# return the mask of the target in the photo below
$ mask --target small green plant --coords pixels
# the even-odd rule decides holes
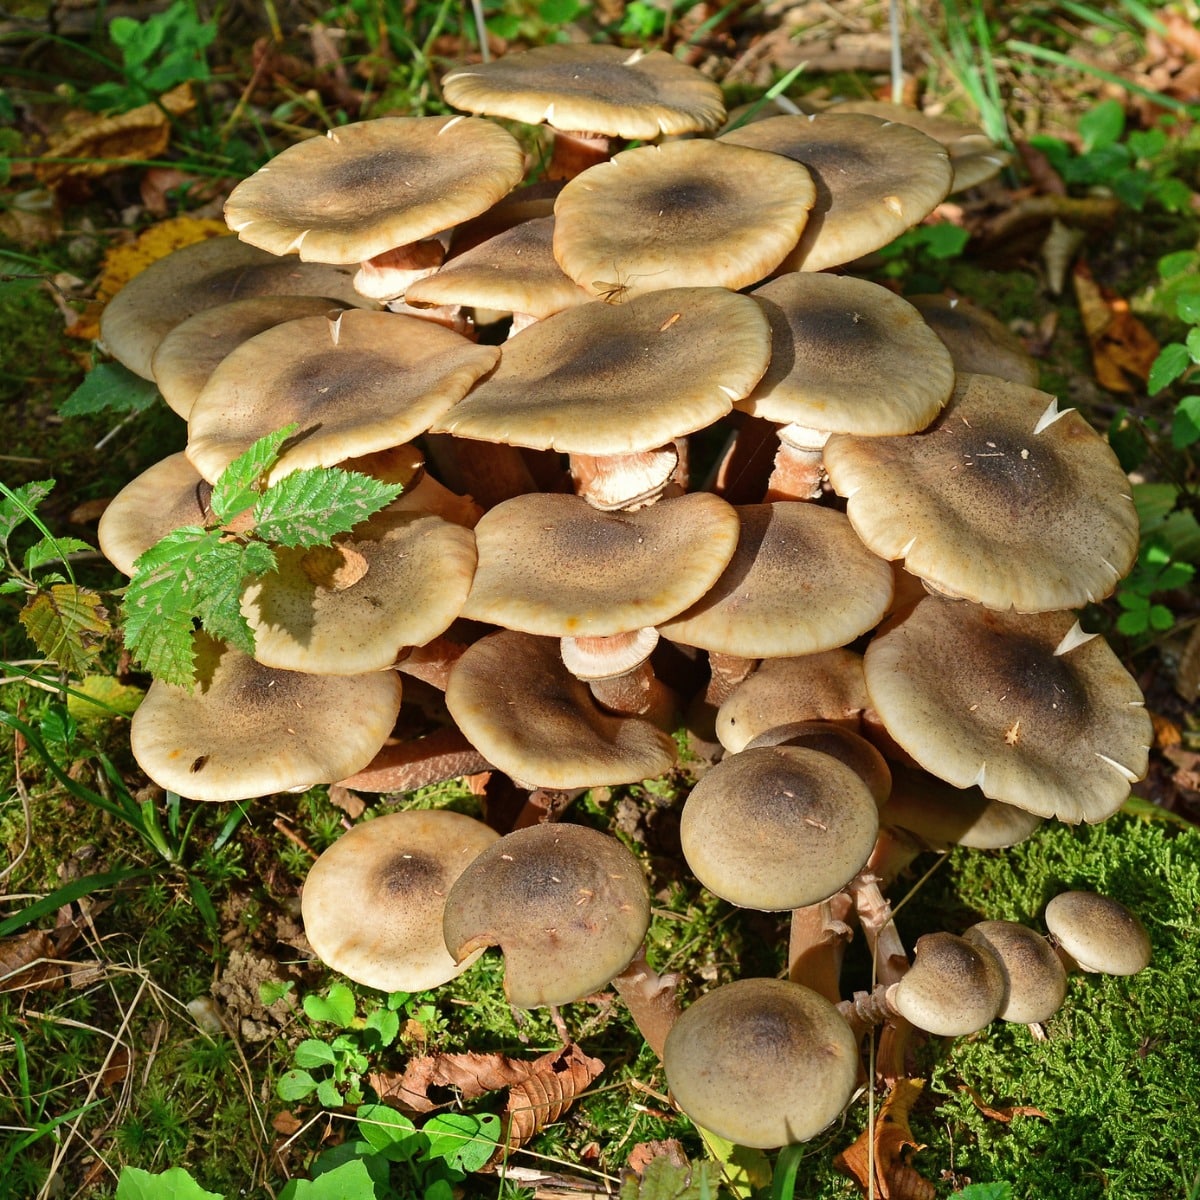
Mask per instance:
[[[918,226],[903,233],[877,253],[882,262],[881,272],[887,279],[904,280],[906,289],[910,293],[940,290],[942,283],[938,273],[937,265],[959,258],[965,249],[970,235],[966,229],[950,223],[937,223]]]
[[[1152,540],[1142,545],[1135,568],[1119,587],[1115,598],[1122,611],[1116,621],[1117,631],[1128,636],[1139,637],[1165,632],[1175,625],[1175,615],[1171,608],[1155,598],[1166,593],[1187,587],[1194,578],[1195,568],[1192,564],[1173,560],[1169,549],[1160,540]]]
[[[248,580],[276,569],[275,546],[306,548],[330,545],[334,537],[375,514],[398,496],[402,488],[338,468],[310,468],[296,471],[270,486],[265,480],[287,439],[298,429],[291,425],[257,441],[224,470],[210,493],[211,521],[206,527],[186,526],[172,531],[137,559],[121,610],[125,643],[134,658],[158,679],[189,688],[194,684],[196,625],[248,654],[254,654],[254,634],[240,609],[240,596]],[[249,527],[234,533],[226,525],[248,509],[251,513]]]
[[[202,18],[192,0],[176,0],[169,7],[140,21],[127,17],[115,17],[108,24],[109,37],[121,56],[120,64],[112,64],[120,71],[120,80],[94,85],[83,97],[91,109],[123,112],[155,100],[164,93],[184,83],[207,81],[210,76],[206,52],[216,36],[216,23]]]
[[[1126,131],[1125,108],[1116,100],[1104,100],[1084,114],[1078,122],[1079,151],[1062,139],[1043,135],[1031,137],[1030,144],[1043,153],[1068,187],[1083,190],[1103,188],[1136,212],[1153,204],[1171,213],[1184,213],[1190,210],[1191,190],[1177,174],[1180,146],[1169,134],[1175,118],[1164,118],[1153,129]]]

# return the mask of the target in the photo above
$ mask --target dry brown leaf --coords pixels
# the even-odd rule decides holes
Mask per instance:
[[[630,1152],[626,1165],[627,1169],[641,1176],[648,1163],[660,1157],[665,1157],[674,1165],[681,1168],[686,1168],[688,1164],[687,1154],[681,1142],[675,1139],[637,1143]]]
[[[357,820],[365,810],[366,804],[357,794],[338,784],[333,784],[329,786],[328,798],[332,804],[348,814],[351,820]]]
[[[101,1089],[113,1091],[122,1087],[128,1077],[131,1065],[131,1057],[128,1048],[123,1045],[118,1045],[109,1059],[108,1064],[102,1072],[98,1082]]]
[[[960,1085],[959,1090],[967,1094],[980,1113],[988,1118],[1005,1124],[1010,1123],[1015,1116],[1029,1116],[1047,1119],[1047,1114],[1035,1107],[1018,1105],[997,1107],[987,1104],[978,1092],[966,1085]]]
[[[283,1110],[275,1115],[272,1121],[272,1127],[277,1133],[289,1137],[296,1133],[303,1127],[303,1123],[289,1110]]]
[[[1200,624],[1196,624],[1192,628],[1187,642],[1179,658],[1176,672],[1175,687],[1177,694],[1184,700],[1190,703],[1200,695]]]
[[[1159,345],[1142,322],[1131,312],[1128,302],[1094,280],[1085,262],[1077,262],[1073,270],[1072,278],[1084,328],[1090,344],[1097,383],[1111,391],[1128,393],[1143,390],[1151,366],[1159,352]]]
[[[532,1064],[534,1069],[524,1081],[510,1089],[508,1099],[501,1113],[501,1122],[507,1122],[507,1148],[510,1152],[520,1147],[546,1126],[558,1120],[574,1101],[604,1070],[604,1063],[585,1054],[576,1043],[559,1050],[543,1055]]]
[[[34,174],[44,183],[53,186],[70,177],[98,177],[119,169],[128,162],[157,158],[166,150],[171,134],[170,116],[181,116],[196,106],[189,83],[184,83],[164,94],[157,103],[150,103],[113,117],[93,118],[51,143],[42,159],[34,167]],[[49,160],[88,160],[84,161],[53,161]]]
[[[184,246],[215,236],[230,235],[224,221],[178,217],[157,224],[143,232],[134,242],[112,247],[105,256],[103,269],[96,285],[96,299],[90,303],[76,322],[67,329],[68,336],[94,341],[99,335],[99,317],[105,305],[128,281],[158,259]]]
[[[56,958],[58,953],[54,940],[42,930],[31,930],[16,936],[0,939],[0,992],[27,990],[57,990],[65,987],[61,965],[40,960]]]
[[[873,1194],[883,1200],[933,1200],[936,1193],[933,1185],[904,1161],[904,1152],[908,1148],[919,1150],[925,1147],[914,1139],[908,1124],[909,1113],[924,1089],[924,1081],[917,1079],[901,1079],[896,1082],[884,1103],[876,1122],[874,1137],[874,1186],[872,1190],[869,1150],[869,1130],[865,1130],[853,1144],[835,1158],[835,1166],[855,1179],[865,1194]]]
[[[1179,726],[1168,718],[1157,713],[1150,711],[1154,740],[1153,745],[1160,749],[1165,749],[1178,746],[1182,743],[1182,732]]]

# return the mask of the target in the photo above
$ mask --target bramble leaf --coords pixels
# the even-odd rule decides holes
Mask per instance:
[[[102,642],[112,631],[98,593],[71,583],[59,583],[40,590],[31,597],[19,615],[19,620],[40,652],[73,675],[83,675],[98,656]]]
[[[1150,367],[1147,383],[1147,389],[1150,394],[1154,394],[1171,384],[1181,376],[1190,364],[1191,358],[1186,346],[1181,343],[1170,343],[1164,346]]]
[[[313,468],[294,472],[267,490],[259,499],[254,508],[255,533],[259,538],[291,547],[309,547],[327,544],[334,535],[348,531],[383,508],[402,492],[403,484],[387,484],[364,475],[335,468]]]
[[[253,655],[255,645],[253,632],[240,610],[240,598],[248,575],[266,573],[275,567],[274,555],[270,548],[259,543],[241,544],[222,540],[206,547],[197,581],[192,608],[207,632],[249,655]]]
[[[64,560],[71,553],[91,551],[92,547],[82,540],[71,537],[44,537],[27,549],[24,556],[24,570],[28,574],[49,562]]]
[[[239,513],[255,504],[264,489],[265,475],[278,457],[281,445],[300,427],[296,422],[255,441],[248,450],[233,460],[222,472],[213,489],[210,502],[216,519],[222,523],[228,522]]]
[[[156,385],[117,363],[102,363],[93,368],[75,390],[58,409],[61,416],[70,417],[109,411],[114,412],[139,412],[149,407],[160,395]]]

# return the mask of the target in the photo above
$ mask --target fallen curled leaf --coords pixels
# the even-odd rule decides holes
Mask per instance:
[[[1077,262],[1071,275],[1084,328],[1090,344],[1097,383],[1111,391],[1127,393],[1143,390],[1150,368],[1159,353],[1159,345],[1142,322],[1131,312],[1128,302],[1094,280],[1085,262]]]
[[[116,1090],[123,1086],[130,1070],[131,1058],[128,1048],[123,1045],[118,1045],[110,1057],[107,1065],[100,1075],[98,1083],[101,1089],[111,1091]]]
[[[675,1139],[667,1139],[636,1144],[631,1150],[626,1165],[627,1169],[641,1175],[648,1163],[659,1157],[665,1158],[677,1167],[684,1168],[688,1165],[687,1155],[682,1143]]]
[[[1178,746],[1182,743],[1182,732],[1177,724],[1166,717],[1154,712],[1149,712],[1151,719],[1154,737],[1154,746],[1159,749],[1166,749]]]
[[[0,993],[24,990],[57,990],[64,987],[63,969],[58,963],[42,961],[57,957],[57,949],[54,940],[43,930],[31,930],[22,934],[0,940]]]
[[[272,1127],[276,1132],[289,1137],[297,1132],[303,1127],[303,1123],[289,1110],[283,1110],[275,1115],[272,1121]]]
[[[352,791],[337,784],[331,784],[329,788],[328,796],[331,803],[346,813],[353,820],[357,820],[365,810],[366,805],[364,801]]]
[[[189,84],[184,83],[164,94],[157,103],[142,105],[126,113],[111,117],[93,118],[51,143],[43,157],[34,166],[34,173],[43,182],[52,186],[69,177],[97,177],[118,170],[127,163],[159,157],[167,148],[171,131],[170,118],[181,116],[195,107],[195,100]]]
[[[835,1158],[834,1165],[855,1179],[865,1195],[872,1194],[883,1200],[935,1200],[935,1187],[904,1161],[904,1152],[909,1148],[919,1150],[924,1148],[912,1135],[908,1122],[911,1109],[924,1090],[924,1081],[917,1079],[899,1079],[885,1101],[875,1124],[873,1154],[874,1179],[872,1183],[869,1129],[865,1130],[853,1144]]]
[[[438,1054],[412,1060],[402,1073],[372,1073],[367,1080],[383,1102],[413,1112],[428,1113],[444,1103],[429,1096],[430,1088],[451,1089],[462,1100],[468,1101],[505,1087],[510,1090],[501,1114],[508,1151],[518,1148],[548,1124],[559,1119],[577,1097],[604,1069],[604,1063],[585,1054],[575,1043],[532,1060],[521,1060],[497,1053]]]
[[[1015,1105],[998,1107],[987,1104],[979,1093],[966,1085],[960,1085],[959,1090],[967,1094],[980,1113],[988,1118],[1005,1124],[1010,1123],[1015,1116],[1028,1116],[1048,1119],[1046,1113],[1036,1107]]]

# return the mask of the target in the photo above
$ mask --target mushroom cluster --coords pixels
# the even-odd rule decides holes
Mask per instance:
[[[304,892],[304,917],[318,955],[371,986],[416,988],[449,978],[490,943],[503,945],[512,1003],[557,1006],[617,981],[688,1113],[727,1136],[764,1147],[816,1135],[848,1104],[860,1067],[853,1023],[840,1008],[839,957],[856,913],[878,957],[889,1019],[921,1022],[920,1005],[945,989],[933,960],[981,977],[984,998],[965,1016],[922,1024],[933,1033],[959,1033],[995,1018],[1038,1022],[1054,1009],[1016,984],[1017,964],[1043,962],[1059,1003],[1065,986],[1047,942],[994,923],[921,940],[911,968],[882,891],[920,849],[954,843],[998,848],[1030,835],[1040,820],[1099,821],[1114,813],[1146,768],[1151,726],[1137,686],[1102,639],[1082,633],[1071,610],[1110,594],[1137,554],[1137,523],[1126,479],[1103,438],[1033,385],[1029,358],[965,306],[909,301],[840,269],[923,220],[967,171],[941,143],[905,122],[862,111],[776,116],[717,133],[724,112],[716,86],[664,54],[561,45],[450,73],[445,98],[475,116],[366,120],[286,150],[232,192],[226,210],[232,237],[176,253],[136,279],[111,303],[101,333],[113,355],[155,380],[188,425],[188,448],[131,483],[105,514],[100,544],[122,570],[168,530],[204,519],[207,487],[261,435],[298,424],[272,475],[346,462],[409,486],[400,500],[338,541],[335,554],[281,553],[279,572],[248,583],[241,608],[257,639],[254,659],[209,642],[195,694],[156,682],[133,727],[134,752],[150,777],[189,797],[221,801],[342,780],[367,790],[398,791],[485,766],[544,798],[657,777],[674,767],[680,727],[715,760],[682,812],[683,852],[699,881],[733,905],[793,913],[788,981],[744,981],[699,1000],[677,1021],[673,987],[644,964],[648,896],[638,863],[611,837],[554,822],[511,831],[424,826],[427,814],[400,813],[352,830],[315,865]],[[733,1078],[751,1043],[792,1063],[758,1125]],[[554,126],[554,184],[527,185],[521,145],[488,115]],[[444,692],[443,733],[415,739],[401,699],[401,672]],[[692,460],[724,445],[708,484],[693,479]],[[954,131],[961,157],[989,158],[976,136]],[[390,914],[379,929],[354,925],[368,904]],[[510,313],[508,340],[476,334]],[[733,1014],[753,999],[756,1015],[735,1035]],[[710,1106],[717,1091],[735,1101],[730,1118]]]

